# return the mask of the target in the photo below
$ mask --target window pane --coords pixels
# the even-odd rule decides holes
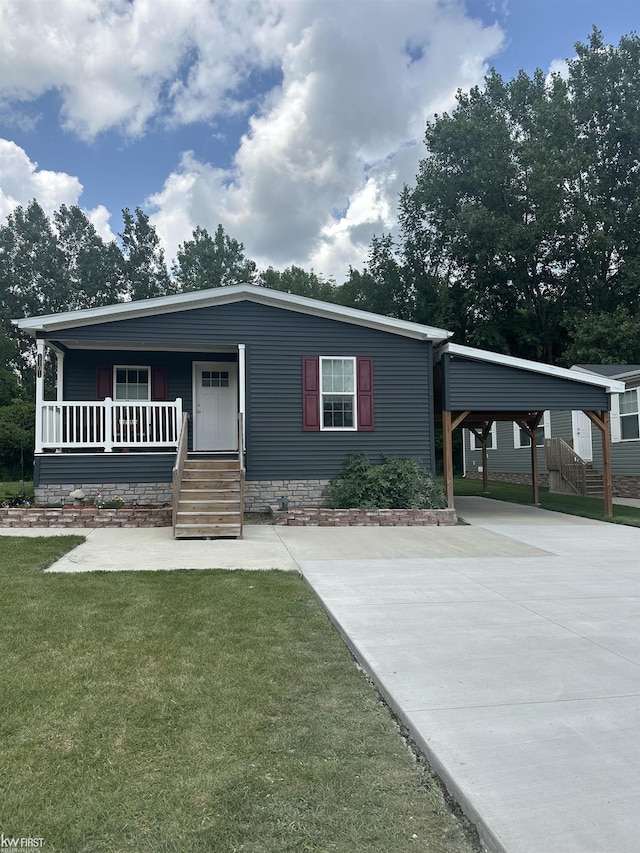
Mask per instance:
[[[325,393],[354,393],[354,364],[353,359],[322,359],[322,391]]]
[[[540,447],[544,447],[544,441],[545,437],[544,432],[544,426],[538,426],[536,433],[536,446]]]
[[[323,424],[325,427],[350,428],[354,427],[353,410],[353,398],[350,396],[325,396],[323,400]]]
[[[621,432],[621,438],[624,440],[640,439],[640,427],[638,414],[621,416],[620,420]]]
[[[619,408],[620,414],[629,414],[638,412],[638,395],[635,389],[620,394],[619,403]]]
[[[530,447],[531,443],[530,439],[527,433],[520,427],[519,433],[520,437],[520,447]]]
[[[122,369],[117,369],[116,372],[116,383],[122,384],[121,383],[126,383],[126,371]]]

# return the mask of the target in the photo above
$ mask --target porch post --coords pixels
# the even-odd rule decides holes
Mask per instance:
[[[242,416],[242,448],[238,448],[238,451],[245,451],[246,447],[246,402],[245,398],[246,388],[246,348],[245,344],[238,344],[239,380],[239,412]]]
[[[604,502],[604,515],[611,518],[613,514],[611,466],[610,441],[610,419],[608,410],[604,410],[599,413],[594,411],[583,410],[589,419],[601,432],[602,448],[603,480]]]
[[[601,411],[602,429],[603,480],[604,490],[604,515],[611,518],[613,514],[611,465],[610,444],[609,417],[609,411],[605,410]]]
[[[42,425],[44,396],[44,377],[45,355],[45,341],[39,338],[36,343],[36,371],[35,394],[35,453],[41,453],[43,449],[42,439],[43,441]]]
[[[453,481],[452,437],[451,416],[451,412],[447,410],[442,410],[443,449],[444,475],[447,506],[450,509],[454,507]]]
[[[56,398],[57,402],[63,402],[63,391],[64,369],[64,351],[56,350],[57,363],[56,368]]]

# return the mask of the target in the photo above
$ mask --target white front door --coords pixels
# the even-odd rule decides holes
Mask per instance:
[[[586,462],[591,462],[593,459],[591,422],[583,411],[575,410],[572,414],[573,448],[576,453]]]
[[[237,450],[238,444],[237,422],[238,408],[237,364],[232,362],[196,362],[194,366],[194,451],[222,451]]]

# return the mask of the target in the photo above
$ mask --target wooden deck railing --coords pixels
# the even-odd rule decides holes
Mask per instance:
[[[586,479],[587,463],[561,438],[545,439],[544,446],[546,466],[549,472],[558,472],[562,478],[577,495],[586,495]]]
[[[180,435],[180,426],[182,418],[182,398],[171,402],[117,401],[107,398],[101,401],[65,401],[45,402],[40,405],[35,447],[36,454],[47,449],[99,449],[110,452],[118,448],[142,448],[177,447]]]
[[[189,415],[185,412],[183,415],[179,440],[177,450],[175,464],[172,471],[172,522],[173,536],[175,537],[179,498],[185,461],[187,456],[188,444],[188,421]]]

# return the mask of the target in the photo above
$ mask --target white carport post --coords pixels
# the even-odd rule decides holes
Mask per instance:
[[[39,338],[36,343],[36,366],[35,403],[36,407],[35,418],[35,453],[41,453],[43,449],[42,442],[42,425],[44,394],[45,351],[45,341]]]

